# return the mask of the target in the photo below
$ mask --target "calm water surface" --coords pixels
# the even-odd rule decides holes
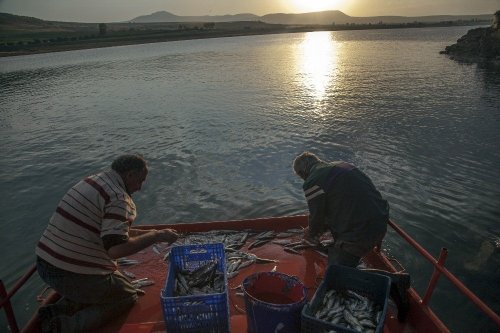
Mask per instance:
[[[0,212],[1,277],[9,287],[34,261],[34,247],[63,193],[80,178],[107,167],[118,154],[140,151],[149,161],[152,169],[143,190],[134,196],[140,213],[137,224],[150,224],[235,219],[306,213],[301,183],[291,170],[292,158],[307,149],[328,160],[342,159],[354,163],[369,175],[390,202],[392,218],[437,257],[441,247],[449,248],[447,266],[496,311],[500,313],[500,222],[500,73],[488,66],[460,64],[438,53],[467,32],[468,27],[449,28],[322,32],[170,42],[5,58],[0,59]],[[492,331],[496,328],[462,297],[446,281],[440,281],[431,304],[454,332]],[[417,291],[424,293],[432,269],[390,231],[384,242],[385,250],[406,265]],[[36,307],[35,298],[44,286],[36,277],[13,303],[22,324]],[[0,327],[5,328],[5,319],[1,314]]]

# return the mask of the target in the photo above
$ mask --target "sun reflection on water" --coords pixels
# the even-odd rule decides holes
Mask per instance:
[[[332,34],[326,30],[319,32],[310,32],[305,34],[305,38],[299,45],[297,51],[297,61],[298,73],[301,82],[307,91],[309,91],[311,96],[317,100],[323,100],[326,96],[327,91],[334,87],[335,83],[337,68],[337,58],[339,45],[333,38]]]

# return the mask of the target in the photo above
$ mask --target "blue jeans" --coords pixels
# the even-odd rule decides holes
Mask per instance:
[[[82,332],[98,328],[110,320],[131,308],[138,298],[136,290],[128,280],[118,271],[105,275],[95,275],[79,274],[59,269],[38,257],[37,262],[37,268],[39,276],[63,298],[54,305],[50,305],[40,311],[42,323],[42,327],[52,325],[51,330],[57,327],[56,331],[67,332]]]

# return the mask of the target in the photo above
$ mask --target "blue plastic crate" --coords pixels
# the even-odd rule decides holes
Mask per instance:
[[[162,308],[165,322],[168,333],[180,332],[184,333],[205,332],[224,333],[229,332],[229,313],[227,283],[224,248],[223,243],[217,243],[213,244],[204,244],[177,246],[172,248],[170,254],[170,262],[165,286],[160,295]],[[224,288],[223,292],[219,293],[199,295],[179,296],[174,296],[176,274],[178,270],[193,270],[206,263],[215,259],[218,260],[216,271],[224,275]]]
[[[379,333],[383,331],[384,322],[386,314],[391,282],[390,278],[386,276],[339,265],[332,265],[327,268],[325,276],[323,280],[310,302],[303,308],[301,316],[301,333],[320,333],[334,331],[338,333],[358,333],[358,331],[333,323],[315,318],[314,314],[320,305],[326,293],[332,289],[338,291],[351,290],[372,300],[375,304],[381,308],[382,313],[379,321],[375,329],[375,333]]]

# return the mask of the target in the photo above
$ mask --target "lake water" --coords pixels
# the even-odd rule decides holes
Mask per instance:
[[[142,191],[134,195],[139,213],[137,224],[174,223],[302,214],[307,212],[300,181],[291,170],[292,158],[307,149],[326,159],[351,161],[368,174],[391,204],[391,217],[436,257],[443,246],[450,250],[446,266],[495,310],[500,313],[500,72],[485,65],[460,64],[438,53],[467,32],[468,27],[302,33],[170,42],[15,57],[0,58],[0,212],[1,277],[9,288],[34,261],[34,248],[60,198],[68,188],[83,177],[107,167],[116,155],[140,151],[148,160],[152,170]],[[495,331],[493,323],[457,294],[451,284],[442,279],[430,304],[454,332]],[[383,242],[385,250],[406,265],[417,291],[423,294],[433,269],[391,231]],[[37,276],[13,301],[20,322],[25,323],[36,306],[35,299],[44,286]],[[6,327],[4,315],[0,315],[0,330]]]

